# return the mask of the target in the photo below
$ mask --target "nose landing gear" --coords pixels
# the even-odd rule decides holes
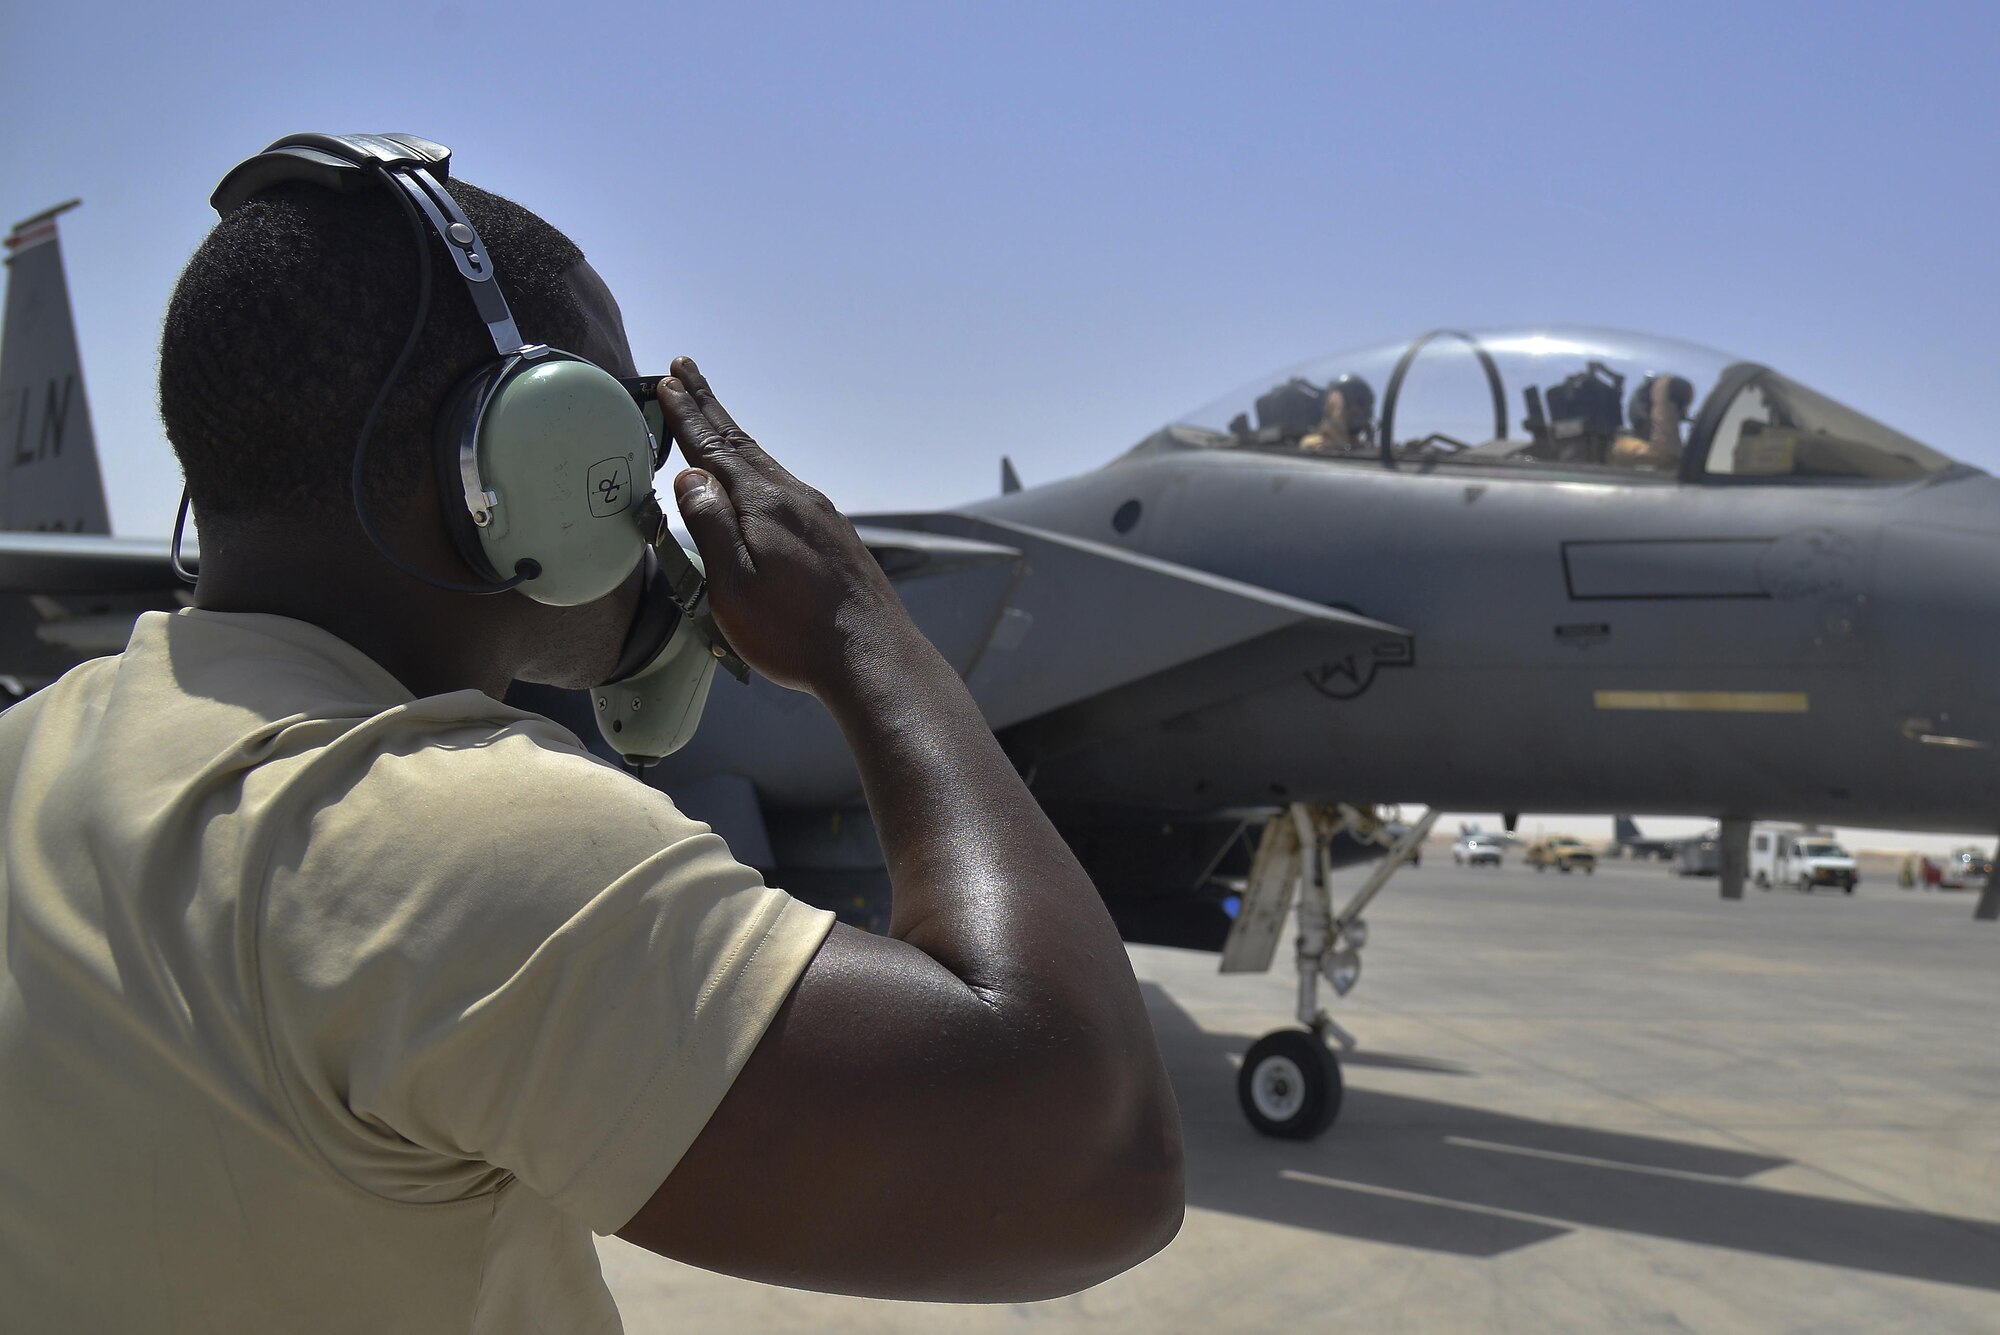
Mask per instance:
[[[1267,1034],[1250,1047],[1238,1076],[1238,1102],[1254,1130],[1278,1138],[1309,1139],[1321,1134],[1337,1116],[1344,1093],[1339,1061],[1327,1040],[1351,1051],[1356,1041],[1319,1005],[1318,986],[1323,978],[1342,996],[1359,981],[1361,952],[1368,935],[1360,914],[1429,835],[1438,813],[1429,810],[1413,825],[1394,831],[1373,814],[1351,806],[1321,807],[1293,804],[1266,824],[1235,928],[1223,950],[1222,972],[1267,971],[1295,893],[1297,898],[1298,1028]],[[1387,853],[1349,903],[1335,914],[1329,881],[1331,839],[1342,834],[1387,848]]]

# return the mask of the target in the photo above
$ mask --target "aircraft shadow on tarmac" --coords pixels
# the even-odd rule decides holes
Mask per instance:
[[[1522,1118],[1463,1105],[1347,1087],[1339,1122],[1318,1142],[1284,1142],[1257,1137],[1235,1107],[1233,1071],[1253,1036],[1203,1032],[1157,985],[1144,984],[1149,1009],[1180,1100],[1186,1129],[1189,1205],[1353,1238],[1480,1258],[1494,1257],[1583,1228],[1596,1228],[1988,1290],[2000,1290],[2000,1226],[1988,1221],[1758,1187],[1750,1180],[1791,1160],[1653,1136],[1601,1131]],[[1421,1058],[1355,1053],[1343,1064],[1465,1075],[1465,1068]]]

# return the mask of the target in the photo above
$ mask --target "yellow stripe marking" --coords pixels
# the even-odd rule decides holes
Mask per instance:
[[[1595,693],[1595,708],[1602,710],[1774,713],[1809,713],[1808,694],[1803,692],[1653,691],[1600,690]]]

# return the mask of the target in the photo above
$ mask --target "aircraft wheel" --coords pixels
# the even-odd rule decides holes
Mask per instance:
[[[1252,1127],[1261,1134],[1275,1138],[1304,1140],[1317,1137],[1334,1122],[1342,1102],[1343,1084],[1336,1056],[1317,1035],[1302,1029],[1284,1029],[1266,1035],[1253,1044],[1246,1055],[1236,1083],[1240,1106]]]

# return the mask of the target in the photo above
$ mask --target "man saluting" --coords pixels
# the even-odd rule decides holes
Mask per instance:
[[[225,213],[178,280],[161,339],[160,405],[204,539],[194,608],[142,616],[123,655],[87,663],[0,717],[0,1278],[10,1323],[32,1330],[413,1331],[616,1330],[589,1235],[614,1233],[669,1257],[767,1282],[872,1295],[975,1301],[1043,1298],[1093,1284],[1163,1247],[1182,1217],[1180,1138],[1171,1094],[1119,939],[1091,885],[1005,760],[960,682],[914,627],[849,524],[739,429],[693,362],[678,359],[658,392],[666,423],[692,463],[672,492],[706,562],[715,621],[753,668],[826,704],[854,750],[894,887],[890,935],[858,934],[762,883],[715,835],[539,717],[499,703],[513,679],[584,688],[608,679],[635,618],[642,574],[577,607],[449,590],[477,580],[445,529],[433,431],[451,390],[494,353],[442,229],[417,235],[388,188],[344,193],[295,179],[268,185]],[[633,376],[618,305],[573,244],[534,214],[454,179],[448,190],[489,259],[523,337]],[[372,433],[358,494],[350,482],[365,419]],[[421,300],[430,307],[395,374]]]

